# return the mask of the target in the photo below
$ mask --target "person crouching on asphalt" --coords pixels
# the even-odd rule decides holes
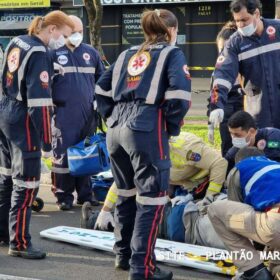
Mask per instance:
[[[244,273],[238,278],[232,278],[243,280],[265,280],[280,279],[280,262],[279,258],[280,240],[280,190],[279,186],[280,170],[280,163],[269,159],[263,156],[263,152],[254,147],[246,147],[239,150],[235,157],[236,163],[235,168],[237,172],[233,172],[228,175],[227,181],[232,182],[228,187],[234,189],[229,191],[228,201],[216,201],[209,206],[208,211],[208,215],[214,228],[224,243],[226,247],[233,256],[233,261],[239,271]],[[264,265],[260,253],[255,249],[251,240],[267,246],[270,252],[272,257],[269,261],[270,273]]]

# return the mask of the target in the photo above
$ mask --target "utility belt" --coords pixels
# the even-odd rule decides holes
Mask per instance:
[[[280,203],[276,204],[274,206],[270,207],[269,206],[266,210],[265,208],[265,212],[269,212],[278,213],[280,214]]]

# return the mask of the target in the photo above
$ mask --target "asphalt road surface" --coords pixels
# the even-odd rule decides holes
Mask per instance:
[[[128,272],[115,271],[113,267],[115,257],[111,254],[70,244],[40,238],[39,232],[45,229],[61,225],[79,227],[80,223],[80,215],[81,207],[76,206],[70,211],[64,212],[58,210],[49,185],[41,185],[39,195],[44,200],[45,206],[41,212],[37,213],[33,212],[31,225],[32,241],[34,245],[47,251],[47,258],[44,260],[26,260],[16,257],[7,256],[8,247],[0,246],[0,280],[16,279],[21,280],[21,278],[14,276],[45,280],[125,280],[128,276]],[[159,265],[163,268],[169,269],[173,271],[175,280],[190,279],[196,280],[201,279],[229,279],[229,277],[213,273],[209,273],[198,270],[174,266]],[[10,275],[15,277],[8,277],[4,275]]]
[[[39,195],[45,201],[45,207],[41,212],[37,213],[33,212],[31,226],[32,242],[34,246],[44,249],[47,253],[47,258],[43,260],[25,260],[21,258],[7,256],[8,247],[0,246],[0,280],[10,280],[14,279],[23,280],[29,279],[44,280],[124,280],[128,277],[128,272],[115,271],[113,267],[114,263],[114,256],[111,254],[61,242],[57,242],[40,238],[39,232],[45,229],[61,225],[79,227],[80,223],[80,215],[81,207],[75,206],[72,211],[65,212],[59,211],[56,206],[55,201],[50,189],[50,185],[41,185]],[[229,277],[218,274],[205,272],[194,269],[176,266],[159,265],[164,269],[169,269],[173,271],[175,280],[182,280],[187,279],[191,280],[210,279],[216,280],[225,279],[231,279]],[[205,115],[206,94],[194,93],[190,115]],[[198,79],[197,84],[201,83]]]

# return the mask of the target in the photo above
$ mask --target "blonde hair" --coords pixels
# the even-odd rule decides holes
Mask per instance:
[[[49,13],[45,16],[44,17],[38,16],[34,18],[30,25],[28,29],[28,35],[35,35],[40,33],[40,31],[50,25],[55,25],[59,29],[65,26],[65,25],[71,27],[69,28],[74,29],[74,24],[70,17],[63,12],[56,10],[58,11],[53,11]]]
[[[147,46],[161,42],[171,42],[171,34],[168,28],[173,27],[177,28],[178,22],[176,17],[171,11],[164,9],[157,9],[155,10],[147,10],[143,12],[141,20],[141,25],[144,33],[145,41],[141,46],[138,53],[141,53]]]

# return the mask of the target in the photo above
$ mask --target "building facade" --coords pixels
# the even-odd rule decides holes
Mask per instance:
[[[140,16],[144,9],[158,9],[162,8],[171,10],[177,16],[179,23],[178,30],[177,45],[183,50],[186,55],[192,76],[201,77],[209,77],[213,69],[216,60],[217,54],[215,39],[218,32],[226,21],[230,19],[229,1],[224,1],[218,0],[214,1],[200,0],[193,1],[187,0],[103,0],[102,45],[107,59],[110,63],[114,62],[119,53],[130,46],[140,44],[143,40],[140,23]],[[0,9],[0,42],[5,46],[11,37],[25,33],[29,22],[36,15],[41,15],[52,9],[61,9],[67,13],[77,15],[83,20],[85,27],[85,41],[89,42],[88,33],[88,23],[86,11],[81,0],[56,0],[50,2],[50,6],[41,8],[31,9]],[[275,14],[275,0],[262,0],[264,17],[274,18]],[[17,17],[16,21],[12,20]]]

